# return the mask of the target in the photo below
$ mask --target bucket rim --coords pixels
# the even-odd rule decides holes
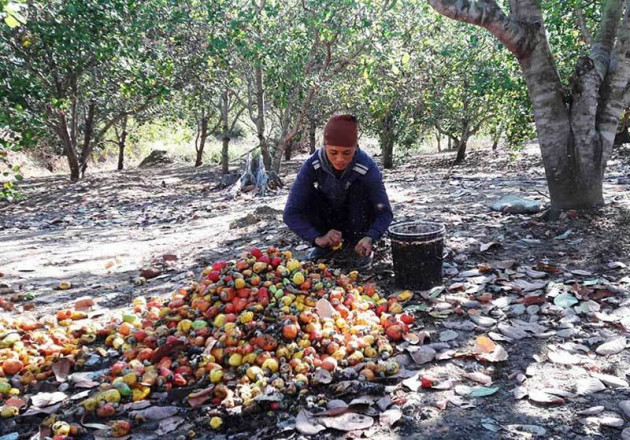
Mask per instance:
[[[394,237],[407,238],[413,238],[420,239],[428,237],[436,237],[445,234],[446,231],[445,224],[433,221],[415,220],[404,220],[397,222],[391,224],[388,229],[388,234]],[[435,229],[428,232],[415,233],[411,233],[399,232],[392,230],[397,227],[405,226],[408,225],[421,225],[434,226]]]

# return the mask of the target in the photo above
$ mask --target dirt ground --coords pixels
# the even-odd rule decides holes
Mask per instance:
[[[330,429],[318,434],[317,438],[345,437],[443,439],[511,439],[524,438],[581,439],[620,438],[623,429],[630,426],[630,408],[626,414],[618,403],[630,399],[626,375],[630,373],[630,355],[626,349],[603,356],[597,348],[613,337],[628,336],[630,298],[630,155],[621,151],[609,164],[605,181],[606,206],[594,214],[566,215],[554,222],[544,221],[541,214],[508,214],[491,211],[488,206],[508,193],[545,203],[548,199],[540,155],[533,147],[515,157],[508,151],[473,150],[464,165],[451,168],[453,153],[417,156],[383,173],[396,220],[419,219],[443,222],[446,227],[444,289],[415,293],[413,302],[426,308],[415,312],[433,347],[442,356],[425,363],[417,363],[405,345],[400,358],[408,371],[454,383],[444,389],[412,389],[399,381],[389,384],[384,393],[396,401],[403,417],[391,427],[376,424],[367,430],[344,433]],[[7,299],[27,292],[34,295],[29,307],[18,301],[18,312],[37,317],[71,304],[83,295],[95,298],[103,315],[120,313],[137,296],[165,295],[196,280],[205,266],[218,259],[232,258],[253,245],[261,247],[275,245],[305,256],[306,246],[282,224],[282,211],[290,185],[303,157],[288,162],[283,169],[284,188],[261,197],[216,188],[222,179],[216,167],[193,168],[187,165],[92,174],[78,184],[70,184],[64,175],[28,179],[22,187],[27,199],[0,208],[0,296]],[[236,418],[221,435],[199,430],[196,438],[301,438],[295,427],[296,411],[309,403],[303,400],[286,411]],[[389,239],[379,241],[374,267],[362,277],[376,281],[387,293],[396,292]],[[477,336],[487,334],[507,351],[507,361],[481,362],[468,354]],[[466,377],[473,372],[489,376],[497,390],[485,397],[471,397],[469,388],[480,384]],[[28,429],[13,420],[0,423],[0,437],[11,432],[28,433]],[[141,269],[158,269],[161,274],[142,284]],[[574,296],[580,311],[557,300],[564,293]],[[72,289],[60,291],[55,289],[61,279],[72,282]],[[149,429],[131,438],[152,438]],[[476,322],[472,316],[488,317],[492,322]]]

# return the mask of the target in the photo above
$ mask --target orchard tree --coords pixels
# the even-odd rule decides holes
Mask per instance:
[[[564,86],[548,40],[541,0],[510,1],[506,11],[494,0],[428,0],[429,4],[438,12],[450,18],[484,27],[498,39],[517,58],[531,98],[541,151],[551,198],[551,216],[557,216],[562,210],[579,209],[590,209],[603,204],[603,178],[606,165],[611,155],[616,131],[620,116],[629,103],[630,58],[625,55],[630,49],[630,24],[628,3],[620,0],[608,0],[602,3],[601,19],[589,53],[578,57],[568,87]]]

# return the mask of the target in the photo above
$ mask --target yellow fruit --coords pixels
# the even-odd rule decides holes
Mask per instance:
[[[210,425],[212,428],[213,429],[218,430],[222,426],[223,422],[221,418],[216,416],[213,416],[210,421]]]
[[[192,326],[192,321],[188,319],[183,319],[183,320],[179,322],[176,329],[186,334],[189,333],[190,330]]]
[[[267,369],[273,374],[277,372],[279,367],[278,362],[277,360],[273,358],[268,358],[270,359],[267,359],[263,362],[262,367],[263,370]]]
[[[210,371],[210,379],[212,383],[217,383],[221,382],[223,375],[223,370],[218,368],[216,368]]]
[[[95,412],[99,405],[98,399],[94,398],[89,398],[85,400],[80,404],[86,409],[84,410],[88,411],[93,412],[94,410]]]
[[[234,280],[234,286],[236,289],[240,289],[245,287],[246,285],[246,283],[244,279],[242,278],[238,278]]]
[[[13,406],[4,406],[0,411],[0,417],[3,418],[11,418],[16,416],[19,414],[19,410],[17,407]]]
[[[224,314],[218,314],[215,318],[213,322],[213,325],[218,328],[219,328],[223,327],[226,317]]]
[[[305,281],[305,278],[303,273],[301,272],[296,272],[294,275],[292,280],[294,285],[298,286],[302,285]]]
[[[121,399],[121,397],[120,392],[116,389],[111,389],[101,393],[97,396],[97,400],[102,401],[104,401],[108,403],[119,403]]]
[[[301,266],[301,263],[297,260],[292,259],[288,261],[286,266],[290,273],[297,269]]]
[[[257,380],[258,377],[263,374],[263,372],[261,368],[257,366],[253,366],[249,368],[248,368],[246,373],[248,377],[252,380]]]
[[[67,290],[71,288],[72,286],[72,284],[68,281],[60,281],[57,287],[60,290]]]
[[[250,311],[244,311],[240,316],[240,321],[243,325],[252,321],[254,316],[254,313]]]
[[[70,432],[70,425],[67,423],[63,421],[58,421],[53,424],[52,429],[54,434],[56,435],[65,436],[69,434]]]
[[[228,362],[230,366],[232,366],[236,367],[242,365],[242,355],[238,353],[234,353],[229,357],[229,361]]]
[[[148,387],[140,387],[142,388],[133,389],[132,392],[132,399],[134,402],[144,400],[150,393],[150,388]]]
[[[137,381],[137,378],[136,373],[132,372],[125,374],[122,378],[123,381],[126,385],[131,386],[135,385]]]

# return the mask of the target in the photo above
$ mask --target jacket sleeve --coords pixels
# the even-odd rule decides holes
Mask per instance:
[[[375,218],[365,235],[370,237],[375,241],[379,239],[387,230],[393,219],[393,215],[390,203],[386,191],[381,173],[377,166],[373,166],[366,175],[366,179],[369,201],[374,206]]]
[[[288,227],[301,238],[313,244],[315,239],[321,235],[308,220],[304,214],[309,204],[313,201],[315,176],[314,170],[310,161],[306,161],[302,166],[299,171],[295,181],[292,186],[284,209],[283,220]]]

